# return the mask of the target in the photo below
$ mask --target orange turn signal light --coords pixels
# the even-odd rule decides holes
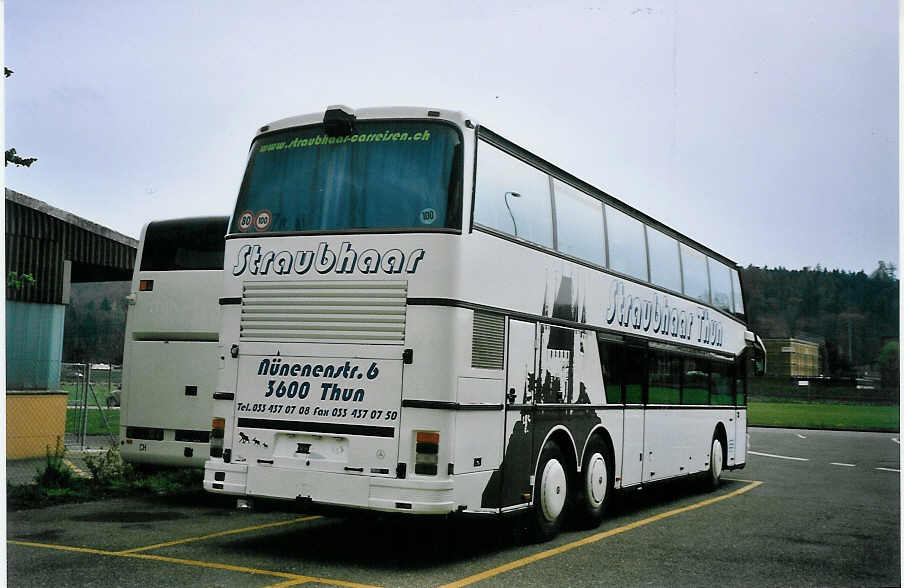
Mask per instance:
[[[439,432],[423,431],[418,431],[416,435],[416,443],[425,443],[438,444],[440,435],[439,436]]]

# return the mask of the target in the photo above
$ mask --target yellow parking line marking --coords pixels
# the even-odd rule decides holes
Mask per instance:
[[[307,577],[303,579],[301,578],[294,580],[289,580],[276,584],[269,585],[264,588],[286,588],[312,582],[341,586],[345,586],[351,588],[378,588],[373,585],[350,582],[333,579],[329,579],[312,577]]]
[[[302,517],[286,521],[281,521],[219,532],[201,536],[185,538],[116,552],[120,554],[130,554],[180,544],[235,534],[243,533],[267,528],[271,528],[288,525],[310,520],[321,518],[319,515]]]
[[[129,554],[118,552],[60,545],[8,540],[9,544],[58,550],[99,555],[161,561],[180,564],[229,570],[239,572],[293,579],[301,579],[306,577],[295,574],[271,571],[219,563],[188,560],[145,554]]]
[[[218,569],[260,575],[271,576],[292,579],[307,579],[307,577],[285,572],[272,571],[220,563],[168,557],[150,554],[127,554],[112,552],[109,554],[113,556],[177,564],[191,566]]]
[[[288,580],[278,585],[294,585],[312,582],[345,586],[352,588],[375,588],[371,585],[363,584],[321,577],[307,576],[285,572],[267,570],[214,562],[210,562],[169,557],[150,554],[117,552],[94,549],[60,545],[8,540],[7,543],[17,545],[91,554],[151,561],[224,570],[244,573],[282,578]]]
[[[292,586],[296,586],[302,584],[307,583],[307,580],[289,580],[276,584],[268,585],[263,588],[287,588]]]
[[[219,563],[168,557],[150,554],[137,554],[111,553],[111,555],[186,565],[213,568],[260,575],[265,575],[286,578],[294,585],[312,582],[345,586],[352,588],[375,588],[371,585],[362,584],[327,578],[316,577],[290,573],[258,569]]]
[[[49,544],[12,540],[7,540],[7,543],[17,545],[24,546],[45,548],[59,550],[104,555],[111,555],[113,552],[95,549]]]
[[[523,558],[505,564],[445,585],[440,588],[451,588],[469,585],[540,560],[551,557],[594,542],[670,517],[740,495],[762,484],[762,481],[751,481],[748,485],[729,493],[702,501],[691,505],[671,510],[603,532],[599,533]]]

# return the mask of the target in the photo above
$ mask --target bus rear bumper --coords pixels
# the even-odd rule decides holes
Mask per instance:
[[[218,459],[211,459],[205,464],[204,487],[207,491],[243,496],[310,502],[316,504],[415,514],[448,514],[456,510],[456,505],[453,498],[454,482],[449,478],[435,480],[390,478],[386,477],[316,471],[301,471],[296,469],[228,463]]]
[[[130,439],[120,445],[120,454],[124,461],[135,464],[144,464],[171,467],[185,467],[198,468],[203,467],[209,453],[209,444],[178,441],[162,441],[150,440]]]

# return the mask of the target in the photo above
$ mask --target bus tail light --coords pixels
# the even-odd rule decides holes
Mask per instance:
[[[210,457],[222,457],[223,455],[225,424],[225,419],[221,417],[214,417],[212,421],[210,437]]]
[[[416,431],[416,440],[415,473],[425,475],[436,475],[438,468],[438,460],[439,432],[433,431]]]
[[[154,280],[140,280],[139,285],[139,291],[152,291],[154,286]]]

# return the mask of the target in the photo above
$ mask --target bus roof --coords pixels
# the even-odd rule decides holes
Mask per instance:
[[[323,111],[284,118],[263,126],[258,131],[255,137],[290,128],[322,123],[327,110],[340,107],[353,113],[359,119],[422,119],[435,118],[452,122],[462,127],[476,128],[480,137],[512,153],[524,161],[620,210],[657,229],[732,267],[739,267],[735,261],[692,239],[605,191],[595,187],[545,159],[503,137],[497,133],[482,125],[462,111],[438,108],[406,106],[375,107],[355,109],[338,105],[329,107]]]

